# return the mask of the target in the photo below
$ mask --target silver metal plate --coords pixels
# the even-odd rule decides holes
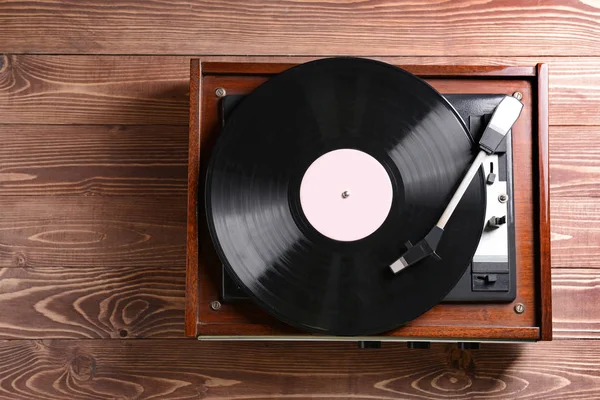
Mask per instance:
[[[484,229],[478,246],[473,259],[474,262],[509,262],[508,249],[509,244],[508,233],[508,228],[509,224],[505,223],[494,229]],[[488,155],[483,162],[483,166],[486,178],[490,172],[490,164],[493,164],[493,170],[497,175],[496,179],[492,185],[486,185],[487,193],[487,197],[485,225],[490,218],[495,217],[508,216],[508,203],[511,199],[504,202],[499,201],[499,195],[508,195],[507,188],[507,182],[498,180],[499,164],[497,155]]]

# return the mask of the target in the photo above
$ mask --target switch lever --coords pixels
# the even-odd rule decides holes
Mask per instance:
[[[499,217],[493,216],[487,221],[487,226],[492,229],[496,229],[500,227],[502,225],[506,223],[506,216]]]

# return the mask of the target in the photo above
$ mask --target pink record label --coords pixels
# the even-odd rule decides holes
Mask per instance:
[[[376,231],[383,223],[389,214],[393,198],[393,191],[390,177],[382,165],[371,155],[355,149],[339,149],[327,153],[316,159],[309,167],[303,176],[300,188],[301,207],[311,225],[324,236],[335,240],[348,242],[362,239]]]

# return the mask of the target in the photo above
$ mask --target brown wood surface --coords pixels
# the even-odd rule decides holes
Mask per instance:
[[[0,106],[3,111],[0,123],[29,124],[163,124],[188,126],[189,56],[105,56],[89,55],[83,56],[31,55],[0,55]],[[554,57],[451,57],[447,56],[417,57],[413,55],[401,57],[371,57],[398,65],[534,65],[541,62],[549,64],[550,92],[549,117],[551,125],[600,125],[600,57],[580,57],[576,58]],[[203,61],[304,62],[316,57],[256,57],[212,56],[203,57]]]
[[[0,68],[0,106],[3,110],[1,123],[76,124],[176,124],[187,125],[189,57],[100,57],[96,56],[82,57],[32,56],[20,55],[0,55],[3,64]]]
[[[185,275],[182,268],[138,267],[71,267],[0,268],[0,338],[101,338],[180,337],[183,331],[183,299]]]
[[[600,397],[599,301],[600,237],[600,159],[596,144],[600,130],[600,5],[596,0],[490,1],[379,1],[369,2],[249,1],[124,1],[0,1],[0,282],[0,337],[16,339],[0,343],[0,399],[145,398],[282,398],[472,398],[591,399]],[[358,351],[352,344],[212,343],[173,339],[183,335],[187,142],[189,59],[199,54],[204,61],[244,61],[301,62],[325,55],[362,55],[404,65],[533,65],[540,62],[549,63],[550,174],[554,339],[570,339],[532,345],[484,345],[483,350],[463,352],[436,345],[429,351],[405,350],[402,345],[386,346],[384,351]],[[126,339],[158,336],[172,339],[120,340],[126,329]],[[97,339],[39,341],[34,338]],[[137,243],[140,234],[149,239]]]
[[[176,194],[185,196],[187,189],[187,126],[155,125],[136,126],[124,125],[0,125],[0,196],[47,196],[66,195],[103,196],[172,196]]]
[[[598,304],[600,304],[600,270],[593,268],[560,268],[554,267],[552,271],[553,295],[553,329],[555,338],[581,339],[586,338],[600,339],[600,315],[598,311]]]
[[[479,351],[465,351],[448,344],[434,344],[430,350],[408,350],[404,344],[384,344],[382,349],[358,349],[354,343],[200,342],[191,339],[157,340],[148,341],[91,340],[61,341],[56,340],[0,342],[0,371],[5,371],[0,378],[0,400],[117,398],[136,399],[213,399],[217,400],[284,399],[446,399],[591,399],[600,397],[600,347],[597,342],[578,341],[530,344],[483,344]]]
[[[89,267],[94,266],[157,266],[168,267],[185,265],[185,243],[186,233],[185,196],[161,197],[149,197],[121,196],[117,197],[53,196],[0,196],[0,209],[2,213],[0,220],[0,267],[61,266]]]
[[[573,126],[550,126],[550,173],[551,177],[550,184],[551,198],[556,199],[560,197],[577,197],[600,198],[600,149],[592,144],[600,135],[600,126]],[[552,214],[552,227],[557,222]]]
[[[304,0],[270,1],[258,4],[250,0],[214,0],[202,1],[184,0],[170,3],[152,2],[84,0],[73,2],[52,0],[39,3],[34,1],[10,2],[0,10],[4,52],[126,54],[170,54],[357,55],[367,54],[382,55],[410,54],[415,55],[537,55],[598,55],[600,46],[600,10],[595,0],[473,2],[468,0],[444,1],[431,0],[416,2],[407,0],[370,2],[316,2]]]
[[[600,202],[597,198],[589,197],[553,197],[551,205],[552,231],[551,235],[552,253],[552,266],[563,268],[600,268]]]

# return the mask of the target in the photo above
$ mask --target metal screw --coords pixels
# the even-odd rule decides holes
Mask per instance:
[[[508,196],[505,194],[500,194],[498,197],[498,201],[502,203],[504,203],[508,200]]]
[[[226,90],[224,88],[220,87],[217,87],[215,91],[215,95],[218,97],[222,97],[226,96]]]
[[[216,301],[212,301],[210,304],[211,309],[215,311],[218,311],[221,307],[222,306],[220,302],[215,300]]]
[[[350,196],[350,192],[348,191],[344,191],[341,196],[343,196],[341,197],[345,199],[348,198]]]
[[[514,307],[514,311],[518,314],[520,314],[524,313],[525,309],[525,306],[521,303],[517,303]]]
[[[518,91],[516,92],[514,92],[512,96],[516,98],[517,100],[521,100],[523,97],[522,93]]]

